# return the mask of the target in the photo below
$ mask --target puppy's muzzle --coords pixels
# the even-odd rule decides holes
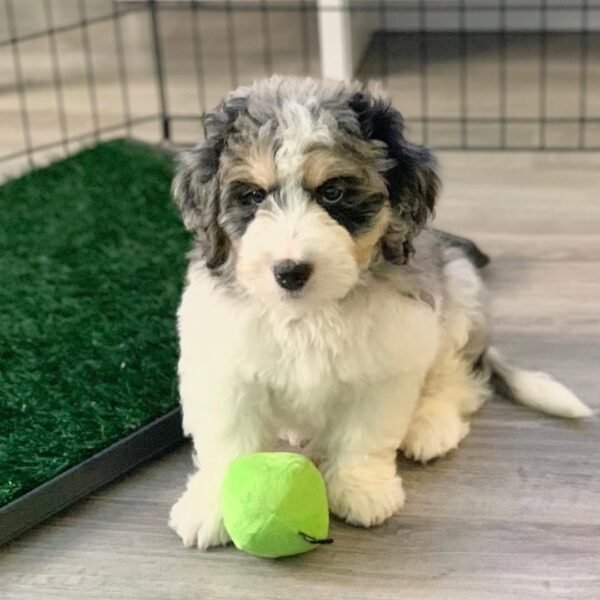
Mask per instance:
[[[313,265],[307,262],[301,262],[290,260],[284,260],[277,263],[273,268],[274,276],[280,287],[289,291],[296,291],[302,289],[310,277],[313,271]]]

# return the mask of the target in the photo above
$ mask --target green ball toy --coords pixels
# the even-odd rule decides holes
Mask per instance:
[[[259,557],[273,558],[294,555],[310,551],[319,546],[334,541],[328,538],[329,516],[325,484],[320,473],[313,463],[303,456],[285,452],[249,454],[232,461],[227,470],[221,487],[221,506],[225,527],[237,548]]]

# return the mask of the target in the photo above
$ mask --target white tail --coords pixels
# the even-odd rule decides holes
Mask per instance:
[[[485,359],[493,371],[508,387],[514,400],[522,404],[545,413],[566,418],[585,418],[593,415],[592,410],[583,403],[568,389],[545,372],[523,370],[512,366],[507,363],[497,350],[492,347],[486,351]]]

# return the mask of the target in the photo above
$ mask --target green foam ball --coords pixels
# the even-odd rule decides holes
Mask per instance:
[[[325,484],[320,473],[313,463],[301,455],[283,452],[249,454],[232,461],[226,472],[221,489],[221,507],[225,526],[236,547],[255,556],[273,558],[304,553],[332,540],[326,539],[329,525],[329,515]]]

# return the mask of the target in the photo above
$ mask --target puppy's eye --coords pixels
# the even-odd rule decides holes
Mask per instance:
[[[339,201],[343,198],[344,194],[344,189],[339,183],[333,182],[328,182],[319,188],[319,193],[321,197],[325,202],[330,203],[334,203]]]
[[[266,191],[262,189],[258,188],[252,188],[244,193],[241,198],[246,202],[251,202],[255,204],[259,204],[265,199],[266,195]]]

